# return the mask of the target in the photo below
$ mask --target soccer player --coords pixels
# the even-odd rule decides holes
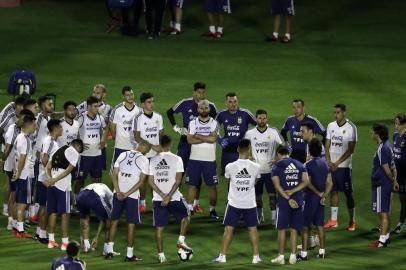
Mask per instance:
[[[260,169],[261,177],[255,185],[256,200],[259,222],[264,221],[263,204],[262,198],[264,185],[268,193],[271,212],[271,218],[273,225],[276,218],[276,192],[271,179],[271,170],[272,166],[275,161],[276,153],[277,148],[285,143],[279,132],[276,128],[268,126],[267,121],[268,121],[267,112],[261,109],[256,111],[256,118],[257,126],[247,131],[245,138],[251,141],[251,149],[253,160],[260,165]]]
[[[83,243],[83,249],[85,253],[89,252],[96,248],[99,236],[104,227],[105,229],[105,239],[103,253],[105,256],[106,252],[106,248],[108,241],[108,236],[112,206],[113,195],[112,191],[108,187],[108,186],[102,183],[94,183],[89,185],[88,185],[81,190],[77,198],[77,208],[80,214],[81,236]],[[94,211],[96,216],[99,221],[99,225],[95,236],[91,244],[89,240],[90,222],[90,212]]]
[[[79,161],[80,155],[84,148],[83,142],[79,139],[76,139],[71,142],[70,146],[66,145],[58,149],[49,160],[46,167],[48,178],[44,182],[44,184],[47,188],[47,201],[48,225],[47,227],[49,239],[48,244],[48,248],[52,248],[59,247],[55,240],[55,230],[57,218],[57,215],[61,215],[61,223],[62,239],[61,250],[66,250],[68,243],[69,224],[70,214],[70,200],[71,182],[72,178],[71,174]]]
[[[189,122],[189,126],[187,138],[188,143],[191,144],[191,151],[188,169],[187,170],[187,177],[188,193],[187,198],[189,209],[193,212],[193,201],[196,195],[197,187],[201,186],[201,178],[202,176],[208,188],[210,217],[217,220],[219,217],[215,209],[217,201],[217,188],[218,180],[216,166],[216,142],[218,138],[218,122],[209,116],[210,110],[209,102],[207,100],[203,100],[198,103],[199,117]]]
[[[231,14],[231,8],[230,1],[228,0],[205,0],[204,3],[204,10],[207,14],[208,21],[209,25],[209,31],[207,35],[211,37],[220,38],[223,36],[225,14]],[[216,23],[215,21],[217,18],[217,29],[216,27]]]
[[[106,125],[104,117],[98,113],[99,101],[96,97],[90,96],[87,101],[88,110],[81,115],[78,119],[80,137],[84,144],[84,150],[81,155],[79,169],[79,174],[78,185],[83,186],[85,179],[89,173],[92,178],[93,182],[101,182],[101,179],[103,167],[103,157],[101,149],[106,148]],[[77,194],[79,190],[76,188],[75,193]]]
[[[349,213],[349,225],[346,230],[353,231],[356,229],[355,218],[355,207],[352,184],[352,157],[358,137],[356,127],[352,122],[347,119],[346,104],[336,104],[334,107],[334,112],[336,121],[330,123],[327,128],[326,142],[325,146],[326,152],[326,159],[331,170],[333,183],[333,189],[331,193],[331,219],[325,224],[325,228],[329,228],[338,227],[338,218],[339,192],[343,192],[347,201],[347,206]]]
[[[184,99],[179,102],[167,111],[167,115],[170,122],[175,132],[181,135],[176,154],[181,157],[183,162],[185,171],[187,171],[191,148],[191,145],[187,141],[187,136],[188,130],[189,122],[198,117],[198,104],[200,101],[205,99],[206,86],[205,83],[199,82],[195,82],[194,87],[193,96],[190,98]],[[203,213],[203,209],[201,208],[199,203],[200,191],[200,185],[197,189],[196,197],[193,204],[194,208],[194,213]],[[209,102],[210,110],[210,117],[215,118],[217,114],[217,110],[214,103]],[[182,115],[183,125],[181,126],[177,125],[174,114],[181,113]]]
[[[313,124],[309,122],[304,122],[300,124],[300,131],[302,139],[306,142],[306,161],[310,160],[311,158],[311,156],[309,150],[309,144],[312,139],[316,138],[316,133],[315,133]],[[324,158],[325,158],[325,148],[322,143],[322,148],[321,157]]]
[[[179,190],[179,186],[181,183],[184,170],[182,160],[180,157],[170,152],[171,146],[171,138],[164,134],[160,139],[160,146],[162,151],[150,160],[149,171],[149,176],[148,180],[153,190],[153,224],[156,228],[156,238],[158,253],[158,259],[160,263],[165,263],[166,259],[163,247],[163,230],[168,224],[170,214],[172,214],[180,224],[180,232],[177,244],[177,248],[181,248],[187,251],[193,251],[185,242],[185,238],[190,221],[190,213],[185,200]]]
[[[248,129],[249,125],[256,125],[256,121],[254,116],[249,110],[245,109],[239,107],[237,96],[235,92],[230,92],[226,94],[226,105],[227,109],[220,111],[215,119],[216,119],[219,125],[223,125],[224,131],[224,136],[218,140],[222,148],[221,167],[221,174],[224,175],[226,165],[237,160],[239,155],[237,151],[238,146],[238,142],[243,138]]]
[[[134,243],[134,235],[135,225],[140,223],[139,202],[140,195],[139,188],[144,182],[148,174],[149,166],[149,160],[142,154],[150,151],[150,145],[142,142],[138,144],[138,145],[136,150],[127,151],[120,154],[114,165],[112,176],[112,180],[114,188],[113,203],[111,217],[111,223],[109,231],[109,242],[106,247],[107,254],[106,254],[105,258],[110,260],[113,258],[114,242],[117,230],[118,223],[123,211],[125,210],[127,215],[127,254],[124,262],[130,262],[142,260],[140,258],[134,255],[133,247]]]
[[[159,143],[159,139],[162,134],[164,129],[162,116],[158,113],[153,111],[154,109],[154,97],[152,93],[142,93],[140,97],[141,104],[143,109],[143,113],[139,114],[135,119],[134,117],[133,126],[134,136],[137,143],[143,142],[150,145],[151,150],[144,155],[149,159],[155,156],[161,151]],[[142,185],[140,189],[140,212],[141,214],[145,212],[146,206],[145,198],[146,194],[146,186]]]
[[[16,236],[20,238],[27,238],[32,236],[24,232],[24,223],[25,211],[31,202],[32,198],[31,190],[32,186],[30,177],[33,173],[30,166],[30,160],[33,154],[32,147],[32,140],[28,137],[35,132],[36,125],[35,124],[35,118],[29,115],[25,115],[22,121],[21,132],[17,137],[14,144],[15,150],[15,162],[12,181],[16,181],[16,202],[17,224],[17,232]]]
[[[16,232],[16,219],[15,202],[16,182],[12,180],[15,162],[15,149],[14,144],[18,135],[20,134],[24,116],[28,115],[34,118],[34,114],[30,111],[24,108],[18,115],[16,124],[11,124],[4,135],[5,141],[5,146],[0,164],[4,164],[3,169],[5,173],[8,178],[8,184],[9,194],[7,203],[8,205],[7,209],[8,215],[8,224],[7,229]]]
[[[383,124],[375,123],[372,128],[372,140],[379,145],[373,160],[373,165],[371,178],[372,184],[372,210],[379,215],[379,221],[381,229],[379,239],[372,242],[371,246],[378,248],[387,247],[389,243],[389,239],[390,235],[389,231],[390,225],[390,213],[392,197],[392,191],[398,191],[399,185],[396,179],[397,175],[393,150],[388,140],[389,138],[389,134],[387,126]]]
[[[47,126],[49,133],[43,141],[42,148],[40,152],[40,159],[38,180],[36,184],[36,190],[35,199],[39,206],[38,217],[39,215],[39,222],[37,226],[37,231],[35,237],[35,239],[42,243],[47,244],[48,240],[46,234],[46,229],[48,218],[48,214],[46,210],[47,198],[47,188],[43,182],[50,177],[46,173],[46,166],[49,160],[53,155],[59,148],[57,141],[62,134],[62,130],[61,121],[56,119],[50,119],[47,124]]]
[[[79,124],[77,120],[75,120],[77,111],[76,106],[77,106],[75,102],[71,101],[66,101],[63,106],[64,110],[64,116],[61,120],[62,131],[62,135],[60,137],[59,136],[57,141],[59,146],[69,145],[70,144],[72,140],[77,139],[79,136]]]
[[[320,247],[317,258],[324,258],[326,253],[325,248],[324,218],[324,209],[325,201],[332,189],[332,183],[331,174],[327,162],[321,157],[322,149],[322,143],[316,138],[314,138],[309,141],[308,147],[310,156],[310,160],[305,165],[309,178],[309,183],[305,192],[305,196],[304,198],[305,202],[303,211],[304,221],[304,227],[302,233],[302,250],[298,258],[301,260],[308,260],[308,256],[307,252],[309,244],[308,242],[309,238],[310,230],[312,226],[317,226]]]
[[[274,16],[273,23],[273,32],[271,36],[266,38],[266,41],[271,42],[275,42],[279,40],[284,43],[289,43],[291,40],[291,25],[292,17],[295,16],[294,1],[292,0],[271,0],[272,6],[272,16]],[[281,39],[279,36],[279,32],[281,23],[281,19],[282,15],[285,19],[285,34]]]
[[[292,106],[294,115],[289,117],[285,122],[281,130],[281,133],[286,142],[288,139],[288,131],[290,136],[290,143],[292,148],[292,152],[290,157],[295,159],[303,163],[306,161],[306,149],[307,143],[303,139],[300,131],[301,123],[307,122],[313,124],[315,133],[321,135],[324,139],[325,134],[325,130],[322,124],[315,118],[305,113],[304,106],[304,101],[301,99],[296,99],[292,101]]]
[[[406,216],[406,114],[402,113],[398,113],[395,118],[395,130],[393,148],[395,162],[397,174],[397,181],[399,185],[399,189],[398,191],[400,203],[400,212],[399,221],[392,233],[398,234],[401,232]]]
[[[23,108],[26,109],[30,110],[34,115],[37,119],[37,117],[40,111],[37,101],[35,99],[27,98],[24,103]]]
[[[63,257],[59,257],[53,261],[53,262],[51,266],[51,270],[84,270],[86,269],[86,265],[84,261],[81,260],[77,257],[79,257],[80,245],[76,241],[72,241],[68,243],[66,251],[67,255],[67,256]]]
[[[134,139],[132,125],[134,118],[140,114],[141,110],[136,104],[134,98],[134,94],[133,89],[129,86],[124,86],[121,91],[122,95],[122,103],[118,104],[112,111],[110,116],[109,127],[112,134],[115,139],[115,144],[112,162],[112,169],[116,160],[121,153],[127,151],[134,149],[136,142]]]
[[[248,229],[250,239],[253,253],[252,263],[257,264],[261,262],[259,254],[259,242],[257,230],[258,218],[256,207],[255,192],[255,185],[257,181],[261,176],[260,169],[260,165],[250,160],[249,161],[251,144],[249,140],[243,138],[238,145],[239,156],[238,160],[228,164],[226,167],[225,178],[230,184],[228,195],[228,200],[223,223],[225,226],[220,255],[213,260],[214,262],[225,263],[226,261],[226,254],[232,240],[234,228],[237,226],[238,222],[241,218],[244,220],[245,225]]]
[[[181,33],[181,26],[183,11],[183,6],[184,0],[169,0],[168,3],[171,13],[171,17],[169,33],[171,35],[177,35]]]
[[[280,147],[277,152],[278,160],[272,167],[272,181],[279,195],[277,201],[277,216],[276,227],[278,231],[278,248],[279,254],[276,258],[272,260],[272,264],[285,264],[285,258],[284,254],[286,237],[286,230],[290,228],[291,251],[289,263],[294,265],[297,261],[296,253],[297,245],[297,233],[303,229],[303,191],[307,186],[309,181],[305,166],[301,162],[289,157],[289,151],[287,147]]]

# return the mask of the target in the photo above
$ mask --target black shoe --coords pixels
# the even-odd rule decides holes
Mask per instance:
[[[297,261],[308,261],[308,256],[303,257],[299,254],[297,254],[296,257]]]
[[[43,244],[48,244],[49,238],[39,238],[38,241]]]
[[[326,255],[324,254],[326,253],[322,254],[319,253],[316,257],[320,259],[324,259]]]
[[[396,227],[392,232],[391,230],[391,234],[400,234],[402,229],[402,227],[400,226],[396,226]]]
[[[114,256],[113,253],[108,253],[105,255],[105,259],[108,260],[112,260]]]
[[[130,258],[126,256],[124,260],[126,262],[143,261],[142,260],[142,259],[138,257],[137,258],[134,254],[133,257]]]
[[[219,220],[219,217],[216,211],[217,210],[214,210],[210,211],[210,218],[217,220]]]
[[[35,241],[39,241],[40,238],[38,234],[36,234],[32,236],[32,239]]]

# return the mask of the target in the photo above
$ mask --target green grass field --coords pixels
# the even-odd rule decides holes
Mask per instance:
[[[201,38],[200,34],[206,30],[205,18],[201,11],[201,1],[185,1],[184,35],[149,41],[142,37],[123,37],[117,33],[105,34],[107,18],[102,1],[39,1],[23,1],[22,7],[17,9],[0,9],[0,91],[4,94],[10,73],[16,68],[25,67],[32,69],[38,77],[38,93],[53,92],[57,94],[57,106],[59,110],[64,101],[70,99],[81,101],[88,96],[94,83],[104,83],[108,88],[107,101],[113,105],[119,103],[121,86],[128,84],[134,88],[137,96],[143,91],[152,91],[155,95],[157,111],[163,113],[180,99],[191,96],[193,82],[200,80],[207,82],[207,97],[221,109],[224,105],[224,93],[232,89],[238,93],[240,105],[254,111],[260,107],[269,111],[271,125],[281,127],[287,116],[291,114],[290,100],[301,96],[306,102],[307,112],[317,117],[325,125],[333,119],[332,105],[338,102],[346,103],[349,109],[349,118],[358,126],[359,140],[354,157],[354,182],[358,229],[352,233],[345,231],[347,216],[344,206],[340,208],[341,226],[327,233],[327,259],[323,261],[314,259],[315,253],[310,254],[312,260],[288,268],[307,269],[371,269],[390,265],[391,269],[405,269],[404,258],[405,233],[393,238],[390,248],[382,250],[371,250],[367,244],[377,236],[368,232],[376,223],[376,216],[370,211],[370,170],[375,147],[370,138],[370,126],[377,120],[387,122],[393,132],[392,118],[394,114],[405,110],[406,56],[404,31],[406,23],[400,11],[406,8],[405,2],[400,0],[385,1],[369,0],[321,0],[297,1],[292,44],[267,44],[262,41],[265,33],[271,32],[271,20],[268,1],[233,0],[233,14],[227,18],[224,39],[218,40]],[[277,254],[276,233],[268,224],[271,214],[267,213],[268,222],[259,228],[261,254],[264,261],[261,265],[251,266],[251,250],[246,229],[237,229],[228,256],[228,263],[220,266],[212,264],[211,260],[219,251],[223,228],[220,223],[213,222],[204,215],[193,217],[187,241],[195,250],[193,261],[180,264],[176,254],[177,224],[167,228],[165,242],[168,264],[157,265],[151,211],[142,217],[142,225],[137,227],[135,253],[145,260],[135,265],[125,264],[122,257],[106,262],[101,256],[101,244],[96,252],[81,256],[87,263],[89,269],[131,269],[135,267],[146,269],[206,269],[210,268],[239,269],[263,269],[272,267],[269,260]],[[63,255],[59,250],[48,250],[45,246],[30,240],[17,239],[5,230],[6,218],[0,217],[0,269],[48,269],[53,258]],[[125,253],[125,226],[120,226],[115,250]],[[219,212],[223,214],[227,191],[223,181],[219,187]],[[79,224],[76,216],[71,223],[70,239],[79,239]],[[399,203],[395,195],[392,222],[397,222]],[[0,95],[0,107],[10,100],[10,96]],[[166,132],[177,138],[165,118]],[[202,204],[207,208],[205,189],[202,195]],[[103,180],[109,184],[110,180],[106,173]],[[6,180],[2,175],[0,186]]]

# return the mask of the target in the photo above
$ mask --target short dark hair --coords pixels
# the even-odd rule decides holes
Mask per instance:
[[[308,130],[312,130],[314,133],[314,125],[312,123],[308,122],[303,122],[299,125],[302,127],[302,126],[307,128]]]
[[[335,105],[334,108],[339,108],[341,111],[346,112],[346,105],[341,103],[339,103]]]
[[[236,92],[228,92],[225,97],[226,97],[226,99],[229,97],[236,97],[237,96]]]
[[[278,154],[283,155],[289,155],[289,149],[285,146],[280,146],[277,151]]]
[[[194,91],[198,90],[199,89],[206,89],[206,84],[202,82],[198,82],[194,83]]]
[[[43,105],[47,100],[53,100],[53,97],[46,95],[39,97],[38,100],[38,104],[41,109]]]
[[[29,98],[25,100],[23,106],[23,108],[25,108],[31,105],[37,104],[37,101],[35,99]]]
[[[295,99],[291,102],[294,103],[299,103],[297,102],[301,103],[302,106],[306,105],[305,104],[303,99]]]
[[[22,125],[24,126],[33,122],[35,122],[36,119],[35,116],[31,115],[25,115],[23,118],[22,122],[24,123]]]
[[[24,117],[24,116],[28,115],[34,117],[35,119],[35,117],[34,113],[30,110],[26,109],[24,109],[20,111],[19,115]]]
[[[140,97],[140,102],[143,103],[148,99],[152,98],[155,96],[151,93],[149,92],[145,92],[141,94]]]
[[[404,113],[398,113],[395,117],[395,119],[398,119],[400,124],[402,124],[400,125],[406,124],[406,114]]]
[[[247,139],[243,139],[239,141],[238,145],[238,149],[244,151],[250,150],[249,149],[251,146],[251,141]]]
[[[70,145],[77,145],[82,149],[78,152],[81,153],[83,152],[84,145],[82,140],[80,139],[75,139],[71,141]]]
[[[316,157],[320,157],[322,152],[322,146],[321,142],[317,138],[313,138],[309,143],[308,148],[309,146],[309,152],[311,156]]]
[[[256,117],[259,115],[263,114],[267,115],[267,111],[263,109],[258,109],[256,112]]]
[[[66,101],[63,106],[64,110],[68,109],[69,106],[74,106],[75,107],[78,105],[73,101]]]
[[[51,132],[58,126],[60,125],[61,121],[57,119],[50,119],[47,124],[48,131]]]
[[[90,106],[96,103],[99,103],[99,99],[97,97],[91,96],[89,97],[88,97],[86,101],[88,107],[89,106]]]
[[[385,124],[379,123],[375,123],[372,128],[374,133],[378,135],[381,140],[385,142],[386,141],[389,139],[389,133],[388,128]]]
[[[171,144],[172,140],[172,138],[168,135],[162,135],[159,141],[160,145],[160,146],[165,147],[169,146]]]
[[[76,241],[70,241],[67,246],[66,251],[68,256],[72,258],[78,255],[79,250],[80,246],[78,242]]]
[[[131,87],[127,85],[128,86],[125,86],[123,87],[121,92],[123,96],[125,93],[126,92],[128,92],[132,90],[132,88]]]
[[[22,96],[17,96],[14,101],[15,104],[18,105],[24,105],[25,102],[27,98],[26,98]]]

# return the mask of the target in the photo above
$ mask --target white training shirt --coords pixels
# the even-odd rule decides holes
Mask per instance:
[[[82,152],[82,156],[97,156],[101,155],[100,143],[103,132],[103,130],[106,126],[105,120],[100,114],[96,114],[94,118],[92,118],[85,112],[78,118],[79,128],[79,133],[81,140],[82,138],[83,143],[88,145],[88,149]]]
[[[127,192],[135,185],[139,182],[141,173],[148,176],[149,162],[147,158],[138,151],[131,150],[121,153],[118,158],[113,167],[119,169],[118,178],[118,183],[120,191],[124,193]],[[140,195],[139,189],[133,193],[127,196],[134,199],[138,199]]]
[[[152,175],[154,178],[154,182],[161,191],[165,194],[169,193],[176,182],[176,173],[184,173],[183,163],[182,159],[178,156],[170,152],[161,152],[150,160],[149,171],[149,175]],[[172,196],[171,201],[179,201],[183,197],[178,188]],[[159,194],[153,191],[153,201],[162,201],[163,199]]]
[[[191,149],[190,160],[206,161],[211,161],[211,162],[216,160],[216,142],[212,143],[208,143],[192,144]],[[197,118],[189,122],[189,126],[188,133],[192,135],[198,134],[199,135],[207,136],[213,133],[218,134],[219,131],[218,126],[218,122],[211,117],[206,122],[202,122],[197,116]]]
[[[358,140],[357,129],[355,125],[347,119],[344,125],[340,127],[336,121],[330,123],[327,127],[327,133],[326,138],[331,140],[329,154],[330,152],[330,157],[332,162],[336,161],[348,150],[350,142],[357,142]],[[348,159],[341,163],[338,167],[343,168],[352,168],[352,154]]]
[[[134,119],[133,126],[134,131],[140,132],[140,137],[148,142],[153,145],[159,145],[159,136],[160,132],[164,129],[162,116],[158,113],[154,112],[149,116],[144,113],[140,114]],[[157,152],[152,149],[145,155],[148,159],[156,156]]]
[[[267,126],[266,130],[262,132],[259,131],[257,127],[251,129],[246,132],[245,138],[251,141],[251,146],[252,154],[254,161],[260,165],[260,171],[262,174],[271,173],[271,167],[270,162],[275,161],[276,151],[278,146],[284,144],[284,141],[279,132],[276,128]]]
[[[46,154],[48,155],[49,159],[51,159],[53,155],[59,148],[57,141],[53,139],[49,134],[48,136],[46,136],[43,142],[42,149],[40,153],[40,157],[39,168],[38,181],[42,182],[46,180],[48,177],[46,173],[46,169],[42,163],[42,159],[45,153]]]
[[[71,146],[65,150],[64,154],[69,163],[73,166],[76,167],[79,159],[80,158],[80,154],[76,151],[76,149]],[[55,183],[55,187],[62,191],[71,191],[71,173],[66,176]],[[53,179],[65,171],[65,169],[59,168],[54,168],[51,170]]]
[[[255,186],[257,179],[261,177],[260,169],[260,165],[250,160],[246,159],[239,159],[236,161],[228,164],[225,169],[225,177],[230,179],[230,183],[228,195],[228,204],[236,208],[243,209],[248,209],[256,207]]]
[[[77,120],[73,120],[73,121],[70,125],[70,123],[65,120],[67,119],[62,118],[61,121],[61,125],[63,130],[62,134],[57,140],[59,146],[61,147],[65,145],[69,145],[73,140],[79,138],[79,124]]]
[[[9,155],[6,160],[4,164],[4,170],[10,172],[12,172],[14,168],[15,156],[15,149],[14,144],[17,137],[20,134],[21,130],[20,128],[15,125],[17,124],[11,124],[4,135],[5,140],[5,144],[9,144],[10,146],[10,150]]]
[[[37,132],[35,138],[35,142],[33,154],[34,155],[34,159],[36,159],[37,152],[40,153],[41,151],[43,142],[45,138],[49,133],[49,131],[47,127],[47,124],[50,119],[49,115],[48,118],[41,113],[40,113],[37,118],[36,122],[37,126]]]
[[[114,108],[110,116],[110,122],[116,124],[115,144],[115,148],[117,148],[125,150],[129,150],[134,149],[137,144],[135,141],[133,133],[133,121],[135,117],[141,113],[141,109],[135,104],[134,104],[132,109],[128,109],[123,102]]]
[[[30,160],[32,157],[32,142],[28,135],[21,132],[17,137],[15,141],[15,158],[14,169],[18,171],[18,164],[21,157],[21,155],[26,155],[25,163],[22,171],[19,178],[24,180],[28,178],[30,173],[29,174],[30,168]]]

